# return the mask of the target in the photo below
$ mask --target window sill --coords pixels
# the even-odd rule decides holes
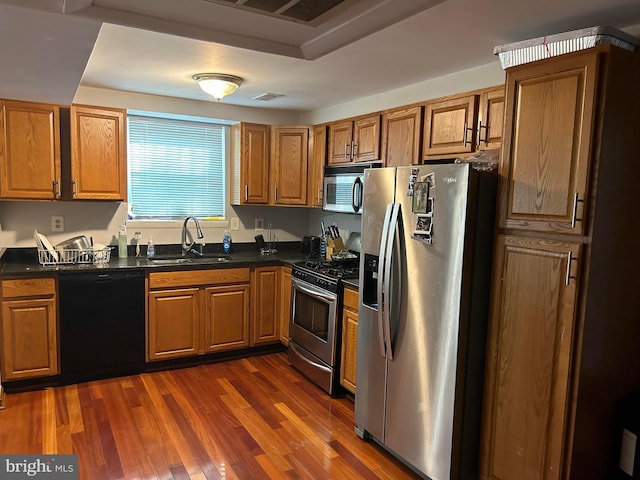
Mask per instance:
[[[185,220],[127,220],[126,223],[128,230],[142,229],[146,228],[159,229],[181,229]],[[218,220],[198,219],[200,224],[203,229],[216,228],[229,228],[229,221],[222,219]]]

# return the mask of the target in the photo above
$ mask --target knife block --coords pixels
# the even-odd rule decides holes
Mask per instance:
[[[345,250],[344,242],[341,237],[334,238],[328,238],[327,241],[328,244],[326,254],[326,260],[331,260],[332,258],[331,256],[336,253],[339,253]]]

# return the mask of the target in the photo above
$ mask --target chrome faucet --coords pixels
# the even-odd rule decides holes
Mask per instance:
[[[197,235],[197,239],[202,239],[204,236],[198,220],[195,216],[189,216],[185,218],[182,229],[181,239],[183,254],[192,253],[199,256],[203,256],[202,248],[204,246],[201,242],[199,251],[193,248],[195,242],[191,233],[187,225],[189,220],[193,220],[195,224],[196,228]]]

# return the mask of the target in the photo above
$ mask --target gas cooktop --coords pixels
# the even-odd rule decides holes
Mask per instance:
[[[336,293],[340,279],[349,279],[358,278],[359,270],[358,268],[359,264],[357,259],[350,259],[346,261],[325,261],[319,259],[315,260],[309,260],[298,262],[293,265],[293,275],[294,277]]]

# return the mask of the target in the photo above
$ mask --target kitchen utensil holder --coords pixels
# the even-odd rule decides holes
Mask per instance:
[[[49,266],[75,264],[107,264],[110,260],[112,247],[106,247],[99,250],[70,249],[51,251],[38,249],[38,261],[43,266]]]

